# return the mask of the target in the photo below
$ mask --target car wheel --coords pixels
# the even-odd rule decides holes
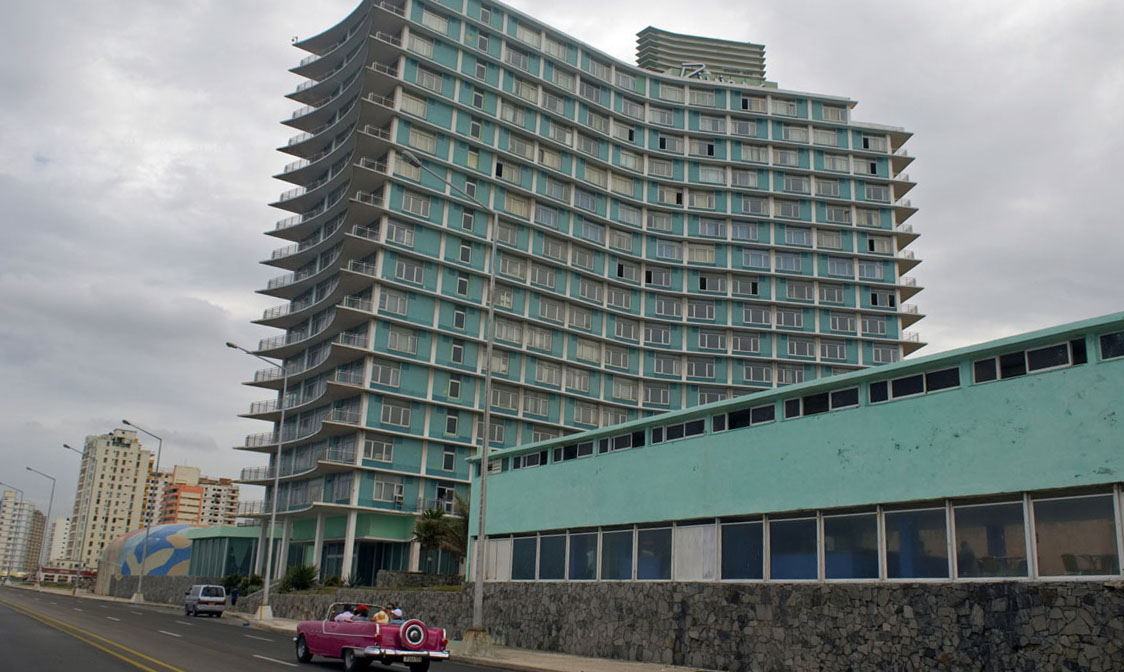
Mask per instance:
[[[358,672],[367,668],[367,661],[356,656],[353,649],[349,648],[343,650],[343,664],[345,672]]]
[[[428,672],[430,665],[430,660],[427,658],[420,662],[408,664],[410,672]]]
[[[296,658],[301,663],[307,663],[311,661],[312,655],[308,648],[306,640],[303,634],[298,636],[296,643]]]
[[[184,610],[185,616],[190,616],[190,610],[185,604]]]

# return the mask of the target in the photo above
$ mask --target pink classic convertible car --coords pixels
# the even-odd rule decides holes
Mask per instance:
[[[445,629],[428,627],[417,619],[386,623],[364,620],[338,621],[337,617],[345,612],[357,613],[359,605],[344,603],[333,603],[323,620],[305,621],[298,624],[295,642],[297,659],[303,663],[309,662],[313,655],[343,659],[344,669],[348,672],[364,669],[370,662],[407,664],[411,672],[427,672],[431,661],[449,659]],[[372,615],[378,611],[377,607],[371,610]]]

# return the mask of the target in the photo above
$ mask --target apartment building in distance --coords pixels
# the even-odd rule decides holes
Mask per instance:
[[[639,66],[625,63],[499,2],[363,1],[343,22],[295,45],[309,54],[291,71],[305,78],[288,97],[304,105],[283,122],[298,132],[280,150],[294,158],[277,178],[294,185],[272,205],[290,213],[267,234],[289,242],[263,262],[286,271],[260,291],[281,301],[256,322],[285,331],[260,341],[255,352],[284,364],[257,372],[250,384],[272,391],[244,415],[272,423],[272,430],[247,437],[238,449],[270,455],[270,465],[244,468],[240,481],[268,487],[265,501],[244,503],[246,515],[268,515],[275,469],[280,469],[279,510],[284,529],[279,561],[317,564],[324,574],[372,579],[378,569],[456,568],[447,558],[427,556],[410,542],[415,515],[468,493],[468,458],[481,446],[484,402],[493,409],[490,445],[502,449],[896,361],[922,345],[906,328],[922,317],[907,300],[920,290],[907,274],[919,262],[907,247],[918,237],[906,221],[916,210],[902,198],[914,185],[902,171],[912,160],[901,147],[911,135],[901,128],[858,121],[851,98],[783,89],[765,79],[763,46],[642,31]],[[497,345],[490,362],[483,357],[489,326]],[[491,399],[482,399],[485,369],[494,375]],[[489,300],[497,306],[494,324],[484,323]],[[493,265],[498,278],[494,296],[486,296]],[[279,436],[286,442],[279,461],[274,457]],[[501,253],[489,259],[493,239]]]
[[[58,566],[68,560],[67,553],[67,547],[70,531],[70,518],[62,515],[55,517],[51,523],[48,535],[48,549],[46,560],[49,565]]]
[[[239,489],[230,478],[211,478],[202,476],[199,468],[177,464],[172,471],[150,472],[147,496],[148,506],[146,517],[152,524],[185,523],[200,525],[235,525],[237,517]]]
[[[0,498],[0,577],[24,577],[37,571],[43,540],[45,516],[31,502],[23,501],[22,497],[14,490],[5,490]]]
[[[86,436],[71,522],[67,555],[78,569],[96,570],[104,546],[115,538],[144,525],[146,487],[152,453],[144,449],[134,430],[117,428],[106,434]]]

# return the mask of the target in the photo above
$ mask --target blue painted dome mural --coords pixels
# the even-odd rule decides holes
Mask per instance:
[[[145,574],[159,576],[180,576],[187,575],[190,563],[191,549],[191,541],[187,533],[193,526],[186,524],[166,524],[153,526],[150,530],[147,543],[147,552],[144,552],[145,544],[145,532],[142,528],[116,541],[122,542],[120,572],[124,576],[141,574],[142,557],[144,558]]]

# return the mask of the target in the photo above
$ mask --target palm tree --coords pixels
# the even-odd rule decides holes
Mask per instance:
[[[433,508],[426,510],[415,520],[413,538],[424,547],[441,549],[462,560],[467,555],[469,505],[466,500],[458,494],[454,493],[454,516],[446,516],[441,508]]]

